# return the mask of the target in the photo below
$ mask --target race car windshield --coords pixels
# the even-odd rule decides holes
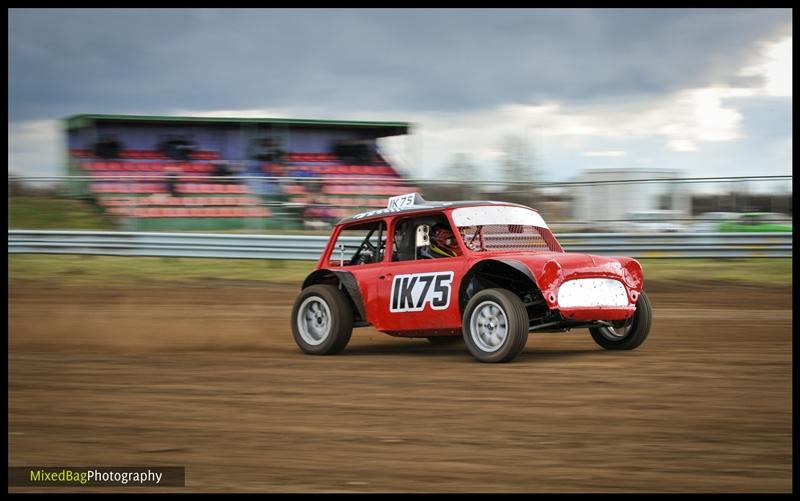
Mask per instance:
[[[539,214],[533,210],[522,207],[506,206],[486,206],[458,208],[453,211],[452,216],[461,238],[468,249],[474,252],[512,250],[530,250],[564,252]]]

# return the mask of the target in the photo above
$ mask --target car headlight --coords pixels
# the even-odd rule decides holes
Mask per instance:
[[[542,273],[539,281],[539,285],[542,290],[548,289],[554,283],[560,279],[562,274],[562,266],[556,261],[551,259],[547,261],[543,267]]]

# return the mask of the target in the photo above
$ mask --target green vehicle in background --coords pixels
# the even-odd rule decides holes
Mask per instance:
[[[719,223],[719,232],[792,232],[792,228],[791,217],[783,214],[763,212],[751,212],[745,213],[737,214],[735,218],[728,219]]]

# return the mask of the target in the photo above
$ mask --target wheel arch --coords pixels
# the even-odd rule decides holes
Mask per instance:
[[[313,285],[320,284],[328,284],[337,286],[340,290],[344,290],[345,294],[350,302],[357,319],[362,322],[367,322],[366,312],[364,306],[358,283],[353,274],[347,271],[339,270],[319,269],[308,275],[301,286],[301,290]]]
[[[459,290],[459,306],[462,316],[470,299],[475,293],[488,288],[501,288],[510,290],[521,297],[526,293],[533,291],[540,293],[540,289],[530,269],[524,264],[518,261],[509,259],[487,259],[475,263],[463,277]]]

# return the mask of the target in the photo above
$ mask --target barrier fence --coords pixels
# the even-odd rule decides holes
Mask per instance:
[[[8,230],[8,253],[13,253],[172,257],[219,258],[288,260],[318,260],[328,240],[327,236],[218,234],[182,233],[22,230]],[[638,233],[634,234],[612,233],[564,233],[556,236],[565,251],[607,255],[623,255],[639,258],[721,258],[792,257],[792,233]],[[362,239],[342,237],[341,243],[358,245]]]

